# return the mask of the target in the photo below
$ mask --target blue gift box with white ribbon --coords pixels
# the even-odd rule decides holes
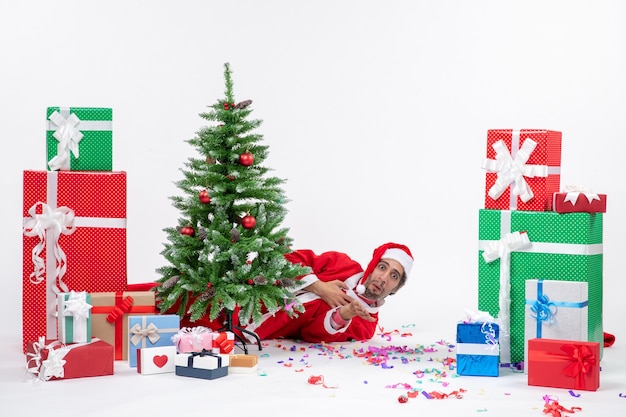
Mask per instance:
[[[456,345],[457,374],[468,376],[499,376],[499,327],[497,323],[493,322],[466,322],[457,324]]]
[[[529,339],[540,338],[563,340],[588,341],[588,283],[554,280],[530,279],[525,282],[525,328],[524,337],[526,347]],[[528,349],[525,349],[525,363],[528,358]]]

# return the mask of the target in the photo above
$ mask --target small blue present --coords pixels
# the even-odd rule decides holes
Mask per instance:
[[[457,361],[457,374],[469,376],[499,376],[499,355],[500,351],[499,340],[499,327],[497,323],[491,322],[469,322],[469,323],[457,323],[456,355]]]
[[[168,346],[174,346],[172,338],[180,329],[180,317],[175,314],[165,314],[161,315],[141,315],[128,317],[128,359],[130,367],[137,367],[137,350],[142,348]]]

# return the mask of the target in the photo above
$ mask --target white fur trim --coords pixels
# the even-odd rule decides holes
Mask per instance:
[[[398,262],[403,266],[405,274],[409,277],[413,264],[413,260],[404,250],[397,248],[388,248],[381,257],[381,259],[392,259]]]

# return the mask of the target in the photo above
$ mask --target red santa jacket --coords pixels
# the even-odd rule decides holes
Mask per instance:
[[[297,299],[303,304],[305,311],[296,317],[290,317],[286,311],[282,310],[265,314],[261,322],[247,327],[248,330],[253,331],[262,339],[291,338],[311,342],[338,342],[354,340],[365,340],[373,338],[378,322],[378,308],[384,301],[380,301],[374,306],[369,305],[359,298],[355,292],[356,287],[363,275],[364,271],[360,264],[353,260],[346,254],[339,252],[325,252],[318,255],[310,250],[297,250],[285,256],[292,262],[311,267],[313,275],[322,281],[340,280],[345,282],[349,288],[346,293],[353,298],[360,301],[367,310],[376,319],[373,323],[356,317],[349,321],[343,328],[336,330],[332,328],[330,318],[334,310],[329,305],[316,295],[306,291],[296,292]]]

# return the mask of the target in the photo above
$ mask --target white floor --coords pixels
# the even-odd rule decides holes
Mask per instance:
[[[503,369],[499,377],[473,377],[459,376],[445,368],[442,360],[455,357],[454,348],[447,347],[454,342],[454,334],[437,334],[436,328],[429,330],[400,325],[386,328],[371,341],[325,345],[278,341],[264,342],[260,352],[256,345],[249,346],[249,353],[260,355],[257,374],[232,374],[216,380],[205,380],[181,377],[172,374],[140,375],[125,362],[115,362],[115,375],[110,376],[52,381],[36,384],[27,377],[19,335],[1,338],[0,346],[0,404],[13,415],[44,416],[183,416],[206,415],[310,416],[322,413],[351,413],[356,411],[365,416],[373,415],[414,416],[420,415],[489,416],[543,416],[544,396],[549,395],[566,408],[582,407],[575,415],[613,417],[626,407],[626,352],[621,345],[621,335],[616,334],[616,344],[603,352],[600,389],[595,392],[536,387],[528,387],[525,374]],[[415,391],[447,394],[463,391],[462,398],[428,399],[421,394],[403,404],[398,401],[399,396]],[[369,352],[382,352],[390,352],[385,366],[375,365]]]

